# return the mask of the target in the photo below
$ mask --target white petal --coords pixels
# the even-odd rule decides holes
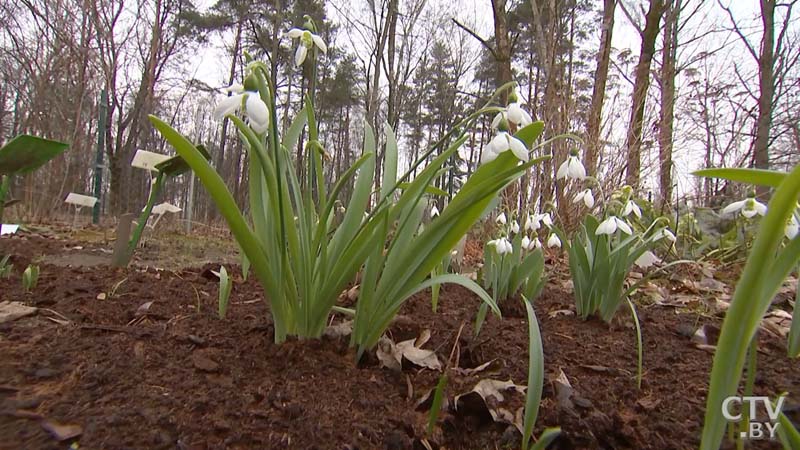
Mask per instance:
[[[296,28],[292,28],[287,33],[289,37],[293,39],[299,38],[303,35],[303,30]]]
[[[510,228],[513,233],[519,233],[520,228],[518,223],[515,219],[513,222],[512,220],[511,226]]]
[[[431,208],[430,215],[431,218],[439,216],[440,213],[437,207],[435,205]]]
[[[509,142],[512,153],[519,159],[526,162],[529,161],[529,155],[526,147],[524,143],[520,140],[512,136],[509,136]]]
[[[509,149],[509,140],[507,132],[499,132],[490,142],[487,147],[493,152],[497,154],[501,153]]]
[[[260,122],[250,119],[249,122],[250,127],[257,133],[262,134],[266,132],[268,130],[269,126],[269,122]]]
[[[295,64],[297,67],[301,66],[304,61],[306,57],[307,52],[307,48],[301,43],[298,47],[295,56]]]
[[[787,224],[785,228],[785,235],[789,240],[793,239],[797,236],[800,231],[800,226],[797,221],[793,218]]]
[[[503,112],[498,112],[495,116],[490,127],[494,130],[498,129],[500,123],[502,119],[504,114]]]
[[[226,116],[226,115],[235,113],[241,105],[242,98],[242,94],[235,95],[229,96],[221,100],[217,105],[213,113],[213,117],[217,120],[220,120]]]
[[[269,112],[266,104],[261,99],[257,93],[250,93],[247,95],[246,106],[247,116],[253,121],[259,124],[259,125],[268,124],[269,120]]]
[[[722,211],[722,215],[725,215],[741,210],[744,206],[747,200],[742,200],[730,204],[723,209]]]
[[[557,173],[557,179],[561,179],[566,177],[568,176],[569,166],[569,161],[567,160],[560,165],[558,170]]]
[[[580,180],[584,179],[586,175],[585,168],[577,157],[571,156],[568,160],[568,176],[571,178]]]
[[[747,218],[751,218],[757,214],[757,210],[755,209],[746,209],[746,208],[741,210],[741,214],[745,217]]]
[[[630,235],[632,234],[632,230],[630,226],[624,221],[615,217],[614,217],[616,225],[618,228],[627,234]]]
[[[315,45],[320,49],[323,54],[327,54],[327,47],[325,43],[320,36],[316,35],[317,34],[312,34],[312,39]]]
[[[595,201],[593,194],[591,190],[587,189],[585,194],[583,198],[584,202],[588,209],[589,208],[593,208]]]
[[[521,242],[521,244],[522,248],[529,249],[531,242],[530,238],[528,236],[524,236]]]
[[[767,206],[762,203],[761,203],[756,200],[754,200],[754,208],[757,213],[762,216],[766,215],[767,210]]]
[[[508,105],[507,110],[507,116],[509,121],[516,124],[520,124],[524,118],[522,114],[522,110],[518,103],[513,103]]]
[[[549,213],[545,213],[541,214],[541,221],[548,227],[552,226],[553,222],[551,217]]]
[[[537,236],[537,238],[534,238],[533,242],[532,244],[534,248],[541,248],[542,246],[541,242],[540,241]]]
[[[481,164],[485,164],[490,162],[494,160],[498,155],[487,145],[484,149],[482,153],[480,162]]]
[[[549,248],[556,247],[560,248],[562,244],[561,243],[560,239],[558,237],[555,233],[551,233],[551,234],[547,242],[547,245]]]
[[[501,213],[496,219],[496,222],[501,224],[504,225],[507,223],[507,219],[505,213]]]
[[[639,218],[641,218],[641,211],[637,204],[635,202],[631,201],[632,206],[632,210],[634,214],[635,215]]]
[[[604,234],[609,235],[613,234],[617,230],[617,226],[614,215],[599,224],[595,232],[596,235]]]

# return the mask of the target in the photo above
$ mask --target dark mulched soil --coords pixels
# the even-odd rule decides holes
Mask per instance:
[[[19,273],[37,254],[63,252],[69,245],[47,239],[0,239],[0,254],[15,253],[15,274],[0,281],[0,300],[17,300],[41,308],[37,315],[0,325],[0,449],[65,449],[74,441],[57,442],[42,424],[78,425],[80,449],[265,449],[269,448],[368,449],[422,448],[428,412],[415,406],[437,383],[440,373],[408,365],[399,373],[380,367],[372,354],[358,367],[344,337],[273,344],[271,322],[258,285],[252,280],[235,283],[228,319],[221,321],[216,316],[217,283],[206,267],[178,272],[132,269],[58,267],[42,263],[39,285],[32,293],[23,293]],[[556,312],[572,308],[573,296],[558,284],[550,283],[535,305],[544,340],[546,382],[536,433],[546,426],[560,426],[563,432],[553,449],[690,449],[698,446],[712,354],[691,344],[685,332],[703,324],[719,321],[661,306],[638,307],[644,331],[645,376],[642,389],[637,391],[635,334],[625,309],[613,325]],[[472,322],[479,303],[474,295],[458,287],[443,288],[437,314],[431,314],[429,294],[421,294],[410,299],[389,334],[396,341],[414,338],[427,328],[432,334],[425,348],[434,349],[444,364],[452,353],[461,370],[493,361],[489,368],[477,373],[448,369],[447,395],[450,406],[455,395],[467,392],[483,378],[526,383],[528,339],[524,309],[516,302],[506,304],[502,321],[490,316],[478,337],[472,337]],[[519,440],[512,428],[447,408],[428,440],[434,448],[465,449],[516,448]],[[800,392],[800,364],[787,360],[783,341],[762,333],[756,392],[763,395]],[[557,400],[555,380],[562,371],[574,388],[570,404]],[[144,314],[136,313],[145,302],[154,302]],[[778,448],[761,442],[758,448]],[[68,325],[47,319],[68,320]]]

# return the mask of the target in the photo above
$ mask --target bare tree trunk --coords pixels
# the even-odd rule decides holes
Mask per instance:
[[[772,117],[774,90],[774,22],[775,0],[760,0],[761,14],[763,29],[763,35],[758,63],[759,71],[759,84],[758,113],[756,127],[756,135],[753,147],[753,167],[761,169],[769,169],[769,142]],[[765,197],[768,193],[768,187],[758,185],[757,190],[759,197]]]
[[[496,82],[498,87],[512,80],[511,61],[511,42],[509,36],[508,20],[506,10],[506,0],[492,0],[492,6],[494,21],[494,28],[495,48],[494,54],[496,61]],[[504,95],[503,100],[506,100]]]
[[[635,76],[629,125],[625,145],[627,152],[626,183],[634,189],[638,189],[640,178],[641,150],[644,112],[647,93],[650,81],[650,67],[655,51],[655,42],[659,33],[661,17],[664,9],[664,0],[650,0],[649,9],[646,15],[644,30],[641,30],[641,46],[639,60],[635,70]]]
[[[602,147],[600,140],[600,130],[602,123],[602,115],[610,58],[611,42],[613,33],[614,17],[616,6],[616,0],[604,0],[604,4],[600,45],[597,55],[597,60],[590,109],[587,126],[587,153],[585,159],[588,173],[594,176],[597,171],[597,165]]]
[[[662,208],[670,203],[672,199],[672,167],[674,116],[676,65],[679,24],[678,24],[682,0],[668,0],[665,18],[664,41],[662,52],[661,91],[661,102],[659,122],[659,172],[660,200]]]

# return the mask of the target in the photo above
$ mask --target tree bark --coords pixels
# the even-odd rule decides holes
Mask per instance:
[[[759,70],[759,84],[758,113],[756,127],[756,135],[753,147],[753,167],[761,169],[769,169],[769,142],[772,117],[774,90],[774,22],[775,0],[760,0],[761,13],[763,32],[761,47],[758,64]],[[763,198],[768,194],[769,188],[764,186],[757,186],[757,195]]]
[[[661,102],[659,122],[659,172],[660,200],[662,207],[669,204],[672,199],[672,166],[675,92],[676,64],[679,28],[678,23],[682,0],[668,0],[665,22],[664,41],[662,52],[661,91]]]
[[[655,51],[655,44],[660,28],[660,22],[664,7],[664,0],[650,0],[649,9],[646,15],[644,30],[641,30],[641,44],[639,60],[635,70],[635,76],[629,125],[625,145],[627,152],[626,183],[631,186],[634,190],[638,188],[640,179],[641,151],[644,111],[650,80],[650,67]]]
[[[597,63],[594,78],[594,82],[587,127],[587,152],[585,160],[588,173],[594,176],[597,171],[597,166],[602,148],[600,140],[600,130],[602,123],[602,114],[610,60],[611,41],[613,33],[614,17],[616,6],[616,0],[604,0],[604,4],[600,44],[597,56]]]

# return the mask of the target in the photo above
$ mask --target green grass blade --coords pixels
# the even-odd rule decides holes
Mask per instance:
[[[769,170],[744,168],[714,168],[710,169],[703,169],[691,173],[696,176],[714,178],[718,178],[750,184],[774,187],[778,187],[785,178],[788,173]]]
[[[389,124],[385,124],[384,129],[386,136],[386,142],[383,165],[383,178],[381,188],[381,198],[385,197],[394,191],[397,180],[397,175],[398,153],[396,137],[392,129]]]
[[[641,386],[643,375],[643,344],[642,333],[639,318],[633,303],[626,295],[625,298],[630,308],[633,318],[636,332],[637,342],[637,388],[641,390]]]
[[[544,379],[544,360],[542,340],[537,319],[531,303],[523,296],[522,300],[526,308],[528,322],[529,344],[529,354],[528,375],[524,415],[522,441],[522,449],[526,450],[529,444],[537,417],[542,395]]]
[[[800,356],[800,284],[799,282],[796,289],[795,304],[792,319],[790,330],[788,337],[788,353],[790,358],[796,358]]]
[[[443,399],[443,395],[447,382],[447,374],[443,372],[437,384],[429,413],[429,417],[426,432],[429,436],[431,434],[438,418],[440,412]]]
[[[791,421],[782,411],[779,416],[779,424],[777,432],[780,440],[783,446],[784,450],[793,450],[800,449],[800,433]]]
[[[560,435],[561,431],[560,427],[546,428],[540,437],[531,449],[532,450],[544,450]]]

